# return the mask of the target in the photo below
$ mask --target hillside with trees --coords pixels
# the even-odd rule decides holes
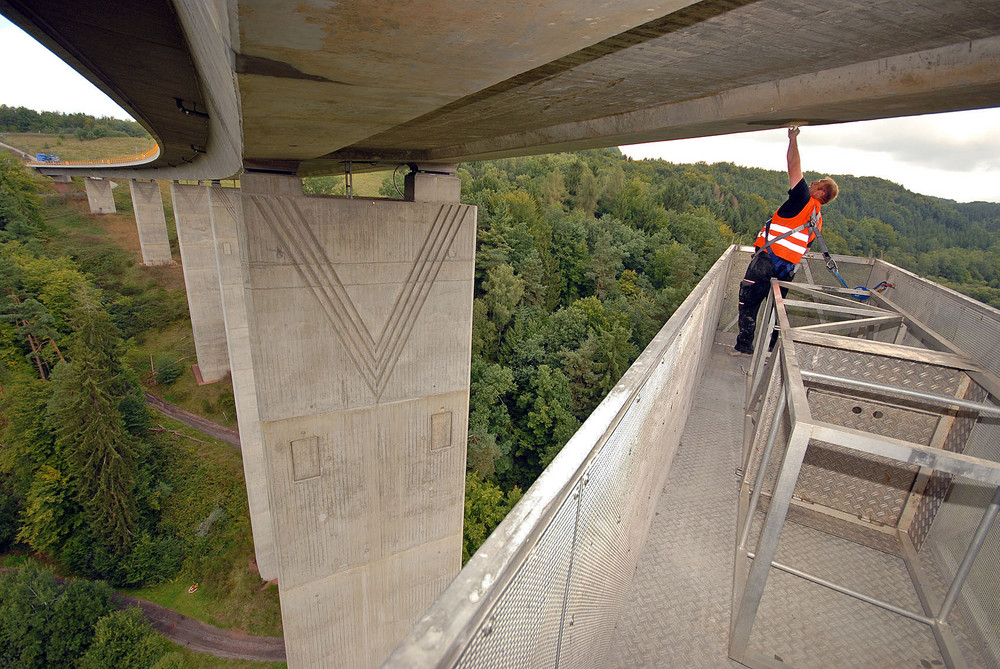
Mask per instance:
[[[210,460],[204,447],[183,448],[154,424],[141,396],[144,389],[167,395],[185,376],[173,344],[190,335],[182,290],[155,284],[153,268],[139,268],[124,250],[84,227],[108,224],[68,210],[67,200],[9,158],[0,162],[0,550],[14,548],[45,556],[68,571],[125,587],[213,573],[212,563],[236,564],[252,551],[240,475],[221,476],[218,468],[238,470],[238,461],[222,465]],[[785,174],[724,164],[678,165],[659,160],[631,161],[612,149],[466,164],[459,167],[463,201],[478,207],[466,501],[465,557],[475,550],[615,383],[717,258],[733,241],[749,243],[788,189]],[[878,256],[1000,307],[1000,204],[964,204],[917,195],[882,179],[839,176],[841,198],[824,210],[826,240],[834,253]],[[225,567],[201,584],[218,592],[251,592],[262,585],[245,568]],[[231,391],[186,407],[231,422]],[[335,178],[308,181],[308,192],[336,190]],[[382,196],[397,196],[389,176],[381,185]]]
[[[85,140],[113,137],[127,137],[138,138],[149,137],[149,133],[137,122],[105,117],[96,118],[87,114],[75,113],[68,114],[48,111],[39,112],[23,107],[11,107],[0,104],[0,132],[57,134],[68,135]]]
[[[277,594],[252,568],[253,550],[239,453],[148,410],[143,391],[169,392],[185,369],[162,333],[188,330],[177,338],[191,345],[182,285],[177,283],[178,268],[144,269],[99,227],[119,223],[117,215],[96,219],[87,214],[83,192],[57,193],[48,182],[0,152],[0,566],[21,566],[16,575],[0,578],[0,666],[53,666],[57,665],[106,666],[131,658],[172,656],[167,666],[200,666],[200,660],[157,637],[139,615],[109,611],[106,590],[83,582],[55,587],[51,575],[29,572],[32,560],[43,562],[61,575],[93,579],[181,609],[223,629],[236,628],[250,634],[281,635]],[[175,600],[194,581],[201,583],[197,597]],[[55,634],[72,647],[51,651]],[[219,387],[213,392],[231,399],[231,389]],[[71,624],[67,618],[89,616]]]
[[[734,242],[751,243],[765,220],[787,195],[787,174],[726,164],[677,165],[660,160],[631,161],[611,149],[462,165],[463,200],[479,207],[472,354],[472,383],[468,458],[471,488],[480,497],[492,489],[496,505],[504,505],[503,492],[517,497],[540,473],[727,246]],[[1000,205],[991,203],[964,204],[915,194],[883,179],[837,176],[841,197],[824,210],[824,235],[832,253],[880,257],[1000,307]],[[477,523],[467,512],[467,529]],[[807,181],[823,176],[807,173]]]

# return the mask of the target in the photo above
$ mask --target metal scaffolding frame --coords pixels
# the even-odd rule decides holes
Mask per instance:
[[[797,284],[774,281],[759,325],[747,381],[743,479],[741,488],[729,648],[729,657],[751,667],[786,666],[780,661],[748,650],[750,636],[772,567],[929,626],[947,667],[966,667],[949,619],[969,571],[1000,509],[1000,463],[942,448],[956,412],[992,419],[1000,415],[1000,407],[988,401],[1000,399],[1000,379],[885,296],[874,292],[860,300],[854,291],[809,284]],[[937,471],[991,485],[996,490],[943,599],[933,592],[917,558],[917,550],[903,521],[888,531],[895,539],[923,611],[909,610],[774,560],[809,445],[822,443],[920,468],[911,495],[919,496],[927,479]],[[856,394],[892,404],[920,405],[922,413],[939,416],[932,438],[925,444],[827,422],[814,416],[809,395],[831,389],[843,394]],[[882,361],[905,361],[952,370],[964,380],[953,396],[861,378],[849,368],[836,375],[802,367],[803,350],[838,349]],[[755,544],[751,539],[768,472],[778,471]],[[783,429],[787,433],[780,462],[771,463]],[[776,328],[779,342],[769,355],[767,343]],[[982,401],[968,399],[967,390],[977,385]],[[909,500],[901,518],[908,522],[915,513]],[[787,298],[791,291],[809,300]]]

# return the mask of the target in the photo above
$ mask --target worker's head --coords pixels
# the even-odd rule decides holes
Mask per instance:
[[[829,177],[825,177],[810,184],[810,196],[818,200],[822,204],[827,204],[833,201],[839,193],[839,189],[835,181]]]

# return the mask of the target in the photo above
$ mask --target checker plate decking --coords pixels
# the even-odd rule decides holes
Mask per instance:
[[[742,432],[744,377],[741,369],[749,359],[729,357],[732,335],[719,334],[658,507],[628,598],[612,638],[609,666],[624,668],[649,667],[741,667],[727,656],[733,577],[733,559],[737,518],[738,477]],[[944,667],[929,627],[779,571],[772,568],[750,643],[750,651],[768,657],[777,656],[793,667]],[[787,523],[775,559],[912,610],[920,608],[902,559],[793,523]],[[959,632],[969,667],[987,666]]]

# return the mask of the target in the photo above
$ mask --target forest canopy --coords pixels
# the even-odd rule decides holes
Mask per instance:
[[[465,164],[458,168],[463,201],[478,208],[472,342],[465,555],[470,555],[555,456],[720,255],[733,242],[750,243],[766,219],[787,196],[786,174],[725,164],[674,164],[660,160],[631,161],[615,148]],[[121,361],[128,340],[174,319],[174,308],[154,294],[142,298],[115,276],[116,258],[103,252],[99,259],[80,248],[71,259],[50,243],[38,191],[46,187],[12,159],[0,157],[0,311],[0,385],[4,387],[0,465],[0,548],[16,543],[56,557],[75,571],[123,584],[170,579],[191,546],[163,526],[159,507],[170,492],[155,483],[166,462],[150,432],[139,380]],[[832,253],[874,255],[1000,307],[1000,204],[962,203],[914,194],[884,179],[837,176],[841,196],[824,210],[824,235]],[[82,420],[84,406],[102,406],[101,420]],[[328,179],[305,184],[318,193],[333,183]],[[50,123],[62,123],[74,115],[57,115]],[[386,184],[383,196],[396,193]]]
[[[82,113],[73,113],[69,114],[47,111],[39,112],[23,107],[11,107],[0,104],[0,132],[23,133],[27,132],[71,135],[79,139],[94,139],[106,137],[149,137],[149,133],[137,122],[105,117],[96,118]]]

